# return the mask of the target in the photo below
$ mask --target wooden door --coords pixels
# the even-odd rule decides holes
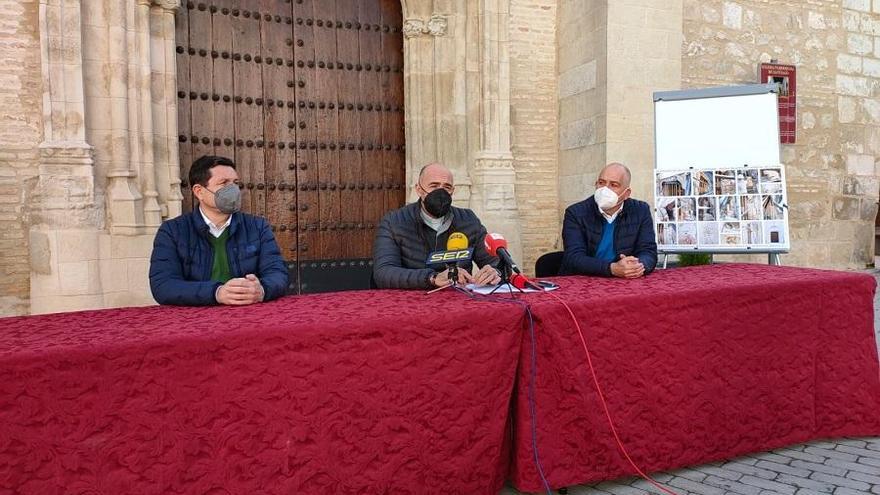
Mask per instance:
[[[372,243],[377,222],[386,211],[402,206],[406,195],[404,154],[402,22],[400,0],[216,0],[201,2],[187,1],[177,16],[178,120],[184,211],[193,209],[188,170],[193,160],[204,154],[222,155],[234,159],[241,179],[244,211],[268,217],[291,272],[291,292],[312,292],[369,287]]]

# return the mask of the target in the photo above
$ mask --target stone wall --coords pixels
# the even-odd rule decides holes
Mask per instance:
[[[531,273],[537,258],[542,254],[554,250],[560,231],[559,219],[556,213],[558,201],[557,161],[557,128],[556,29],[557,9],[555,0],[512,1],[510,6],[511,112],[512,141],[511,146],[516,172],[517,203],[521,225],[522,254],[521,263],[523,269]]]
[[[682,1],[628,0],[605,2],[594,0],[562,0],[559,10],[559,157],[560,210],[592,194],[594,181],[602,167],[609,162],[618,161],[627,165],[633,172],[633,197],[650,201],[652,197],[653,143],[653,91],[678,89],[681,82],[681,43]]]
[[[646,200],[653,197],[654,133],[653,92],[678,89],[681,83],[681,52],[682,0],[621,0],[608,3],[607,91],[606,156],[608,162],[620,162],[628,165],[633,174],[632,185],[633,197]]]
[[[561,0],[558,9],[558,33],[559,165],[558,169],[559,199],[558,206],[561,210],[591,194],[597,173],[606,162],[607,78],[607,3],[599,0]],[[558,248],[563,248],[560,240]]]
[[[875,164],[880,152],[880,45],[880,4],[872,6],[870,0],[795,2],[779,0],[756,1],[685,0],[682,51],[682,87],[697,87],[757,83],[757,64],[774,59],[797,66],[798,114],[797,144],[783,146],[782,155],[787,168],[792,248],[791,254],[783,256],[783,264],[845,268],[862,268],[873,261],[874,224],[879,191]]]
[[[30,266],[28,252],[28,218],[26,205],[38,173],[39,144],[42,139],[42,100],[40,41],[38,28],[39,2],[35,0],[1,0],[0,5],[0,122],[0,233],[0,315],[27,314],[30,289]]]

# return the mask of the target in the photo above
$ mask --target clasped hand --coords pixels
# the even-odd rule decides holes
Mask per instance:
[[[638,258],[621,254],[620,258],[617,262],[611,263],[611,272],[615,277],[626,278],[638,278],[644,275],[645,269],[643,265]]]
[[[247,305],[257,303],[262,301],[264,296],[264,290],[258,278],[254,274],[249,274],[242,278],[234,278],[229,280],[217,290],[216,298],[219,303],[229,305]]]

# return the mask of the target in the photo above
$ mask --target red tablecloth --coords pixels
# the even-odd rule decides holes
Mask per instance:
[[[475,302],[449,291],[428,296],[420,292],[374,291],[287,298],[248,308],[139,308],[0,319],[0,491],[27,494],[227,494],[426,493],[431,490],[467,494],[497,494],[510,461],[506,427],[524,319],[521,312],[502,305]]]
[[[570,304],[581,325],[620,438],[637,465],[648,472],[708,462],[823,437],[880,434],[880,387],[873,323],[874,278],[864,274],[736,264],[659,271],[641,280],[560,278],[558,295]],[[634,474],[616,447],[587,368],[583,349],[571,320],[559,303],[541,294],[527,296],[538,319],[537,413],[538,443],[543,469],[552,486],[558,487]],[[515,402],[514,457],[510,475],[515,487],[529,491],[542,490],[532,456],[527,397],[530,346],[523,345]]]
[[[541,489],[533,463],[527,399],[530,343],[521,308],[471,299],[450,290],[428,296],[419,292],[367,291],[291,298],[249,308],[141,308],[0,319],[0,486],[23,494],[326,493],[497,493],[507,472],[515,485],[527,491]],[[581,322],[618,431],[636,462],[648,471],[700,463],[820,437],[880,433],[880,389],[871,313],[874,279],[864,275],[752,265],[725,265],[664,271],[633,281],[561,277],[558,295],[568,301]],[[538,321],[537,438],[544,469],[554,487],[616,477],[631,472],[617,451],[587,371],[579,339],[562,305],[543,293],[520,297],[531,304]],[[506,428],[513,398],[513,429]]]

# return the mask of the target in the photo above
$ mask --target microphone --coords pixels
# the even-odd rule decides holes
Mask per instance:
[[[528,288],[540,291],[544,291],[544,289],[530,280],[526,277],[520,273],[514,273],[510,278],[510,283],[516,288],[521,290],[527,288]]]
[[[501,234],[493,233],[489,233],[484,238],[484,244],[486,249],[490,255],[498,257],[501,261],[509,266],[516,274],[521,274],[521,271],[513,260],[507,248],[507,242]]]
[[[468,250],[468,239],[463,233],[457,232],[452,232],[449,236],[446,246],[447,252],[454,251]],[[458,261],[450,263],[447,263],[448,277],[455,285],[458,281]]]
[[[459,232],[452,232],[448,238],[446,247],[447,251],[456,251],[466,249],[468,249],[468,245],[469,245],[467,237],[463,234]]]
[[[454,232],[450,234],[445,251],[435,251],[430,253],[426,262],[427,266],[444,265],[450,270],[449,279],[455,282],[457,281],[457,275],[458,263],[472,260],[473,254],[473,248],[468,247],[468,240],[466,236],[459,232]]]

